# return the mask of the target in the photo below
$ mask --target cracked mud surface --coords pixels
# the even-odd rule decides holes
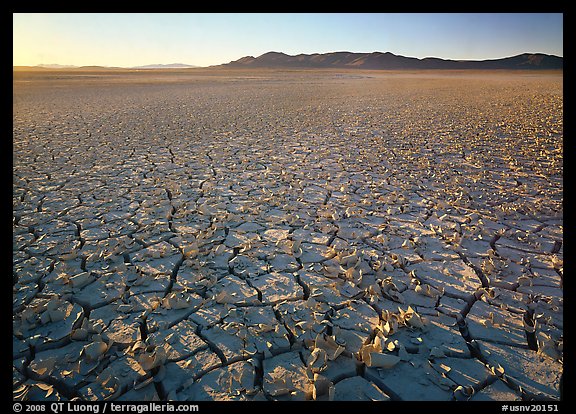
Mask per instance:
[[[397,73],[290,72],[175,74],[15,76],[13,102],[13,386],[14,399],[243,400],[558,400],[563,369],[563,113],[562,75]]]

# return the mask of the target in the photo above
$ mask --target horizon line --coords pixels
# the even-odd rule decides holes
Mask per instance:
[[[98,67],[114,69],[145,69],[149,66],[151,70],[160,68],[152,68],[151,66],[160,66],[183,65],[187,68],[207,68],[224,65],[246,57],[255,57],[252,55],[245,55],[233,61],[204,66],[177,62],[167,63],[159,63],[145,64],[130,66],[105,65],[99,64],[78,65],[54,63],[39,63],[35,65],[13,65],[13,67],[26,67],[52,69],[69,69],[91,67]],[[524,55],[543,55],[557,57],[563,59],[563,56],[539,52],[525,52],[509,56],[479,59],[456,59],[433,56],[428,56],[421,58],[393,53],[389,51],[385,52],[378,51],[366,52],[353,52],[342,50],[332,51],[328,52],[300,53],[292,55],[287,53],[271,50],[256,57],[272,53],[277,53],[293,57],[302,55],[306,56],[332,54],[337,53],[368,54],[390,54],[403,57],[412,58],[420,60],[431,59],[439,59],[448,61],[463,62],[477,62],[504,59]]]

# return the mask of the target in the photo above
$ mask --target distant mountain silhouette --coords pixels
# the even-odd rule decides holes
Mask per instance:
[[[131,68],[134,69],[178,69],[183,68],[181,69],[190,68],[197,68],[198,66],[191,65],[179,63],[174,63],[170,64],[152,64],[141,66],[136,66]]]
[[[531,69],[535,70],[556,69],[563,69],[563,57],[538,53],[526,53],[515,56],[497,59],[483,60],[451,60],[431,57],[422,59],[397,55],[387,52],[358,53],[348,52],[338,52],[319,54],[301,54],[293,56],[278,52],[269,52],[257,57],[247,56],[220,66],[232,68],[347,68],[393,70],[412,69],[474,69],[478,70],[487,69]]]
[[[77,66],[71,65],[50,64],[38,64],[40,65],[36,65],[41,68],[56,69],[64,69],[77,68]]]

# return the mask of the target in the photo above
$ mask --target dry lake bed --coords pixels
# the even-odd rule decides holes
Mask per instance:
[[[13,398],[19,400],[559,400],[563,363],[563,73],[532,72],[232,71],[203,69],[183,71],[63,71],[13,72]]]

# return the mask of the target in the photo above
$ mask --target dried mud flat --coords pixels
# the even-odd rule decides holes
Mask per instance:
[[[256,72],[189,71],[175,73],[15,75],[13,101],[13,394],[16,400],[389,400],[559,400],[563,360],[563,103],[561,74],[510,73]]]

